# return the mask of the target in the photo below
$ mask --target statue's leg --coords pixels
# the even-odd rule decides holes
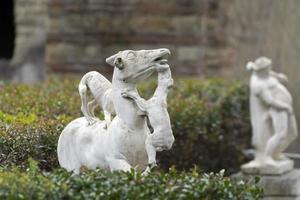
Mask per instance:
[[[148,157],[148,166],[144,172],[143,171],[143,175],[146,175],[150,173],[152,168],[156,166],[157,166],[156,159],[156,152],[158,152],[164,150],[169,150],[171,147],[175,139],[173,135],[169,136],[162,136],[161,133],[154,132],[153,134],[148,135],[145,142],[145,146]]]
[[[155,166],[156,164],[156,150],[154,146],[153,145],[153,134],[149,134],[151,135],[148,135],[145,142],[145,146],[148,157],[148,163],[151,167],[152,165]]]
[[[288,134],[288,113],[283,111],[279,111],[273,110],[271,112],[272,121],[273,119],[274,134],[269,140],[267,143],[266,150],[266,155],[270,158],[274,158],[279,156],[285,149],[289,145],[290,141]]]
[[[86,118],[88,121],[89,115],[87,104],[87,86],[83,84],[79,84],[79,92],[81,100],[81,110],[83,114]]]
[[[113,157],[107,157],[106,159],[109,164],[109,167],[111,171],[130,171],[132,167],[131,166],[126,160]]]
[[[256,128],[254,130],[253,128],[252,144],[255,148],[255,158],[252,163],[253,163],[254,167],[256,165],[261,165],[265,160],[266,154],[265,154],[268,141],[269,141],[273,134],[273,127],[271,117],[269,117],[263,121],[261,121],[254,126],[251,126]]]
[[[293,140],[297,138],[298,134],[297,122],[296,121],[295,115],[290,115],[289,118],[289,132],[291,140]]]
[[[98,105],[96,100],[95,99],[91,101],[88,103],[88,112],[90,116],[95,117],[94,110],[95,112],[95,109]]]
[[[104,113],[105,123],[106,123],[105,128],[108,128],[109,124],[110,126],[111,120],[111,113],[105,110],[104,109]]]
[[[148,164],[147,168],[143,171],[142,175],[145,176],[146,176],[150,173],[152,168],[156,166],[157,166],[156,161],[156,152],[155,148],[152,143],[152,137],[151,137],[153,134],[149,135],[148,135],[145,142],[145,146],[148,157]]]
[[[81,110],[84,116],[88,122],[90,124],[92,124],[96,121],[93,118],[93,117],[89,111],[87,99],[87,86],[83,84],[80,84],[79,87],[79,92],[81,100]]]
[[[89,124],[94,124],[97,120],[96,121],[94,111],[95,109],[98,105],[96,101],[94,100],[93,100],[91,101],[87,104],[86,114],[84,114],[84,115],[87,120]]]
[[[282,153],[290,144],[291,142],[295,140],[298,134],[296,121],[294,115],[288,115],[288,120],[287,125],[286,136],[281,147],[280,145],[276,152],[275,150],[273,157],[276,159],[279,159],[286,158]]]

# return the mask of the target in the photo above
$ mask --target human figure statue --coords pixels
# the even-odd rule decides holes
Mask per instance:
[[[256,171],[260,168],[267,168],[259,172],[263,173],[282,173],[287,170],[291,170],[293,167],[293,162],[284,156],[282,153],[298,135],[297,126],[292,106],[292,96],[284,85],[288,81],[285,75],[272,71],[272,61],[266,57],[260,57],[254,61],[256,62],[249,62],[246,67],[252,73],[250,81],[250,108],[252,131],[252,143],[256,150],[255,155],[255,159],[249,163],[242,166],[242,170],[250,172]],[[276,169],[272,171],[270,167]]]

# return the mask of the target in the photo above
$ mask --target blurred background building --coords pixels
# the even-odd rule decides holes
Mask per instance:
[[[23,82],[32,82],[43,80],[47,72],[57,72],[62,73],[73,72],[81,74],[90,70],[96,70],[106,74],[112,73],[112,69],[104,63],[105,58],[120,50],[127,49],[145,49],[165,47],[170,49],[172,53],[170,63],[175,76],[195,76],[203,78],[214,76],[231,77],[248,80],[248,75],[244,67],[248,60],[252,60],[261,55],[265,55],[273,59],[275,70],[286,73],[290,80],[288,87],[294,96],[296,112],[300,124],[300,77],[300,42],[299,38],[300,26],[300,0],[168,0],[35,0],[7,0],[0,2],[0,22],[1,26],[0,39],[0,73],[2,78],[9,78]]]

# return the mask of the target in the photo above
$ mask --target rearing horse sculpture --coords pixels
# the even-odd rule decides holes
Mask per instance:
[[[110,170],[120,170],[127,171],[136,166],[142,170],[146,169],[148,158],[145,146],[146,139],[150,132],[146,122],[146,118],[141,113],[134,102],[130,99],[122,97],[123,90],[137,91],[136,84],[144,80],[152,74],[158,68],[167,65],[167,59],[171,52],[167,49],[157,49],[155,50],[144,50],[136,51],[128,50],[122,51],[106,59],[107,63],[114,67],[112,83],[112,98],[116,116],[112,121],[108,128],[105,127],[106,123],[99,120],[95,123],[89,124],[85,117],[78,118],[70,122],[65,128],[59,137],[58,146],[58,159],[61,166],[67,170],[78,174],[82,166],[92,169],[98,167]]]

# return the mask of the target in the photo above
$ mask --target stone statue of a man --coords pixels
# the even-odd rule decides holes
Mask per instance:
[[[288,158],[284,157],[282,153],[297,136],[298,134],[296,122],[292,106],[292,96],[283,84],[287,79],[285,75],[277,73],[271,70],[272,66],[272,61],[268,58],[264,57],[260,57],[253,62],[247,63],[247,69],[252,72],[250,83],[250,107],[252,130],[252,143],[256,150],[255,156],[254,160],[242,166],[242,170],[247,173],[278,174],[291,170],[293,167],[293,161],[289,160]]]

